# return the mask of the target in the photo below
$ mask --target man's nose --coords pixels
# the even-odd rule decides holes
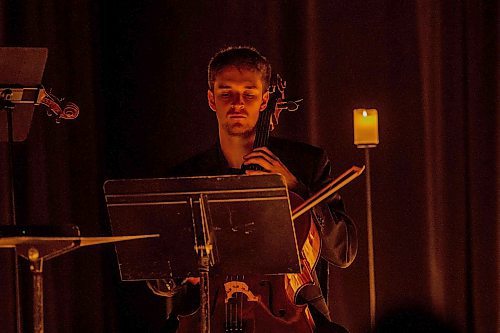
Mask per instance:
[[[233,97],[232,105],[236,107],[242,107],[244,104],[243,94],[234,94],[234,99]]]

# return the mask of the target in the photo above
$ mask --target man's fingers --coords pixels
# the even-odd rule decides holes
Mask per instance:
[[[255,155],[248,158],[250,159],[245,160],[243,164],[246,165],[256,164],[261,166],[264,170],[268,171],[272,171],[273,165],[272,161],[267,160],[266,156],[259,155]]]
[[[188,277],[182,282],[186,283],[189,283],[193,285],[198,285],[200,282],[200,278],[198,277]]]
[[[251,153],[244,156],[244,164],[253,164],[249,161],[261,160],[266,163],[270,165],[272,165],[276,163],[276,162],[273,158],[266,154],[260,151],[255,151]]]
[[[244,159],[248,159],[256,156],[260,156],[264,158],[270,162],[271,163],[275,161],[279,161],[279,158],[275,155],[266,147],[260,147],[255,149],[250,153],[243,157]]]
[[[268,173],[263,171],[257,170],[246,170],[245,173],[247,175],[259,175],[266,174]]]
[[[271,151],[266,147],[261,147],[254,149],[254,151],[263,153],[264,154],[270,158],[274,160],[280,161],[279,160],[279,158]]]

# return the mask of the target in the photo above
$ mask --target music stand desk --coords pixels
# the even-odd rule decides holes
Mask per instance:
[[[21,142],[26,140],[30,130],[34,109],[38,94],[37,88],[41,86],[42,78],[48,55],[48,48],[20,47],[0,47],[0,142],[7,142],[11,140],[15,142]],[[12,100],[11,92],[17,88],[21,88],[22,92],[21,100],[16,101]]]
[[[283,274],[300,272],[299,254],[297,245],[287,189],[282,176],[277,174],[244,176],[242,175],[109,180],[103,186],[113,235],[132,234],[161,234],[159,239],[142,240],[128,244],[116,244],[116,249],[122,281],[165,279],[173,277],[184,277],[198,274],[198,255],[195,250],[197,246],[204,245],[204,239],[210,238],[214,260],[211,266],[216,273],[227,274]],[[202,221],[205,212],[209,230],[203,231]],[[203,206],[201,198],[206,202]]]

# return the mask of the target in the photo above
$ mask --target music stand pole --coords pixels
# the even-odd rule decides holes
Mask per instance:
[[[8,141],[7,145],[9,185],[9,211],[10,209],[9,218],[9,224],[15,226],[16,222],[15,195],[14,157],[14,147],[13,124],[13,113],[15,105],[9,100],[12,93],[8,88],[0,96],[0,111],[4,110],[6,112],[7,120],[7,131]],[[20,293],[18,265],[18,258],[15,252],[14,255],[14,282],[15,286],[16,312],[16,325],[18,333],[22,332],[21,325],[21,314]]]
[[[210,333],[210,309],[209,302],[210,304],[209,293],[209,272],[208,255],[200,255],[200,264],[199,268],[200,276],[200,301],[201,329],[201,333]]]
[[[199,199],[203,237],[202,245],[197,239],[195,248],[199,256],[200,289],[200,309],[201,321],[200,325],[201,329],[201,333],[210,333],[210,305],[209,282],[209,269],[211,262],[213,265],[213,255],[212,248],[213,248],[210,229],[209,227],[207,213],[208,209],[206,195],[204,194],[200,194]],[[193,220],[194,230],[196,230],[194,218]],[[195,233],[195,239],[199,236]]]
[[[16,225],[15,210],[15,200],[14,177],[13,173],[14,171],[14,165],[13,146],[14,142],[13,131],[13,118],[14,104],[9,99],[9,90],[6,90],[0,97],[0,111],[3,110],[6,112],[7,119],[8,151],[8,164],[10,180],[10,212],[9,217],[11,225]]]
[[[43,296],[43,260],[44,259],[40,258],[39,251],[33,247],[28,250],[28,258],[30,262],[30,271],[32,272],[33,280],[33,321],[34,333],[44,333]]]

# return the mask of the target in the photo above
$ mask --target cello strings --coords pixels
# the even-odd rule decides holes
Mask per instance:
[[[238,293],[236,293],[235,305],[234,312],[234,324],[233,326],[235,331],[238,331],[238,325],[239,327],[238,320],[238,301],[241,297],[242,296]],[[235,281],[240,281],[239,277],[237,274],[235,278],[237,280]]]
[[[243,332],[243,296],[236,292],[236,295],[231,297],[225,305],[225,322],[226,332],[238,331]],[[269,137],[270,121],[273,110],[276,106],[278,99],[275,92],[272,96],[270,103],[275,105],[271,108],[268,106],[263,112],[259,118],[256,127],[256,135],[254,143],[254,148],[262,147],[267,145]],[[233,280],[233,276],[226,276],[226,283],[229,280]],[[235,280],[240,281],[239,276],[237,275]],[[253,170],[254,166],[248,166],[249,169]],[[245,278],[242,275],[242,280]]]
[[[228,300],[225,304],[225,322],[226,332],[229,332],[230,326],[230,314],[229,307],[230,305]],[[228,282],[230,278],[229,276],[226,276],[226,282]],[[227,295],[226,296],[227,298]]]
[[[228,332],[229,325],[228,324],[228,303],[225,303],[225,331]]]
[[[242,333],[243,329],[243,296],[240,296],[240,330]],[[244,280],[244,276],[243,275],[242,280]]]

